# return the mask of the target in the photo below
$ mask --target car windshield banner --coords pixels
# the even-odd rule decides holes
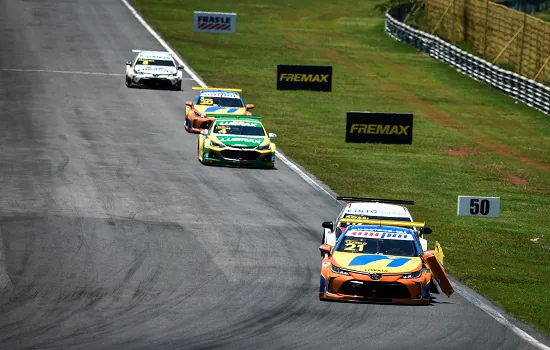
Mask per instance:
[[[211,33],[221,33],[232,34],[236,33],[236,13],[210,12],[206,12],[194,11],[194,32]]]
[[[332,66],[320,66],[298,65],[277,65],[277,90],[302,90],[325,91],[330,92],[332,89]]]
[[[363,143],[407,144],[412,144],[413,130],[413,114],[399,113],[358,112],[347,112],[346,131],[346,142]]]

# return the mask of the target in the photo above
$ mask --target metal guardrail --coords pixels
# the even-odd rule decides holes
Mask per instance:
[[[541,111],[546,114],[550,114],[550,87],[544,85],[533,80],[513,72],[500,68],[493,64],[456,47],[440,38],[411,27],[393,17],[399,17],[400,11],[397,7],[386,12],[385,32],[397,40],[404,42],[429,55],[453,67],[460,72],[471,77],[476,80],[490,85],[505,92],[511,97]]]

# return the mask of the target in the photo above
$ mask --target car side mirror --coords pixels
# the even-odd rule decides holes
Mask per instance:
[[[424,227],[422,231],[422,234],[428,234],[432,233],[432,229],[428,227]]]
[[[177,68],[179,70],[184,70],[184,66],[182,65],[178,65]]]
[[[204,129],[200,131],[200,134],[203,135],[208,135],[208,129]]]
[[[246,106],[246,110],[249,110],[254,108],[254,104],[247,104]]]
[[[131,66],[131,62],[129,61],[127,61],[126,64],[127,66]]]
[[[277,134],[273,133],[269,133],[268,136],[270,139],[274,139],[277,138]]]
[[[332,231],[334,228],[334,223],[330,221],[326,221],[322,223],[322,227],[325,228],[330,229]]]
[[[185,101],[185,105],[191,107],[192,107],[192,101]]]
[[[330,255],[331,251],[331,246],[327,244],[323,244],[321,245],[320,245],[319,249],[321,253],[325,253]]]

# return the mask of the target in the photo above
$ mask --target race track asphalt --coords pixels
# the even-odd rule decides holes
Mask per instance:
[[[189,87],[196,85],[188,76],[182,92],[129,89],[123,84],[124,63],[132,57],[131,49],[163,49],[119,0],[74,1],[0,0],[0,291],[0,349],[73,348],[116,349],[157,348],[211,349],[216,348],[283,349],[295,348],[374,349],[406,348],[429,349],[528,349],[533,347],[456,293],[450,300],[441,295],[432,306],[418,307],[320,302],[317,297],[320,265],[321,222],[335,217],[342,205],[318,191],[279,160],[276,171],[202,166],[196,159],[197,136],[184,131],[184,102],[195,94]]]

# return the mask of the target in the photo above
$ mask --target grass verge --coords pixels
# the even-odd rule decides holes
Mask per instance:
[[[512,315],[550,335],[550,315],[544,311],[550,304],[550,232],[548,223],[550,194],[550,117],[508,98],[502,93],[462,75],[445,65],[384,34],[384,15],[374,9],[376,1],[243,0],[239,2],[222,1],[132,0],[133,4],[145,18],[192,66],[212,86],[231,86],[244,88],[245,102],[256,104],[255,112],[263,116],[268,131],[279,134],[277,145],[288,155],[340,194],[389,198],[414,199],[417,204],[410,208],[415,218],[426,222],[435,230],[430,242],[439,241],[444,247],[448,272],[494,301]],[[413,145],[347,144],[344,140],[346,111],[413,112],[415,120]],[[333,92],[276,91],[276,64],[309,64],[332,65],[334,71]],[[497,219],[456,217],[457,195],[497,196],[501,198],[501,217]],[[193,33],[193,10],[237,13],[237,35]]]

